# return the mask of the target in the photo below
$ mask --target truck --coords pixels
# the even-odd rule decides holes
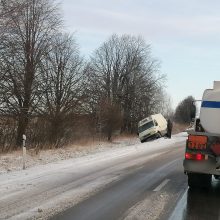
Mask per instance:
[[[212,181],[212,176],[219,180],[220,174],[220,81],[214,81],[213,89],[206,89],[203,94],[201,102],[200,112],[199,117],[195,119],[194,125],[193,129],[188,131],[188,136],[186,142],[185,153],[185,157],[183,162],[184,172],[188,177],[188,186],[191,188],[209,188]]]
[[[138,132],[139,138],[141,142],[142,143],[150,139],[155,138],[159,138],[166,135],[167,133],[167,122],[166,120],[160,112],[159,114],[155,114],[141,120],[138,124]]]

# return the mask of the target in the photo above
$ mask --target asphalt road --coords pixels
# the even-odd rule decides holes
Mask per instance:
[[[172,220],[180,219],[185,220],[200,220],[202,219],[207,220],[205,219],[212,220],[219,220],[220,218],[220,181],[213,178],[212,182],[212,186],[211,189],[207,190],[203,189],[191,190],[190,189],[186,190],[182,197],[178,202],[172,214],[169,219]]]
[[[195,220],[207,219],[211,220],[220,219],[220,182],[214,179],[211,190],[203,190],[205,189],[190,191],[187,186],[187,178],[183,173],[182,163],[184,152],[184,143],[179,143],[176,148],[169,151],[166,151],[157,157],[142,164],[128,169],[129,173],[116,181],[112,183],[96,194],[75,206],[52,218],[52,220],[68,220],[72,219],[81,220],[93,220],[140,219],[155,219],[186,220],[190,219]]]
[[[52,218],[54,220],[62,219],[63,220],[71,219],[84,220],[99,220],[103,219],[107,220],[114,219],[155,219],[153,218],[168,219],[179,200],[185,192],[187,188],[187,179],[183,172],[182,163],[184,152],[184,143],[179,143],[174,149],[163,152],[159,156],[147,161],[147,162],[131,167],[127,170],[128,174],[104,188],[103,190],[83,202],[80,203],[74,207]]]
[[[61,213],[71,207],[79,214],[70,214],[69,219],[76,219],[80,218],[89,219],[116,219],[123,215],[129,217],[135,213],[139,214],[146,210],[141,207],[143,203],[140,203],[140,207],[135,207],[135,211],[130,209],[139,202],[150,203],[144,199],[146,198],[153,202],[153,208],[149,210],[152,216],[156,216],[160,214],[160,206],[165,206],[168,198],[171,194],[161,194],[161,190],[152,191],[163,183],[161,189],[167,188],[170,184],[174,176],[179,175],[178,184],[182,184],[185,180],[181,170],[181,161],[184,149],[183,147],[184,143],[180,144],[186,137],[175,137],[174,140],[158,140],[152,143],[144,144],[139,144],[122,148],[111,149],[95,154],[47,165],[31,168],[27,170],[14,172],[3,175],[0,175],[0,219],[46,219],[59,213],[65,214],[69,211]],[[175,190],[171,189],[174,194],[172,201],[176,199]],[[179,166],[179,172],[175,171],[177,166]],[[66,218],[62,216],[57,218]],[[174,145],[171,143],[179,143]],[[151,205],[146,206],[151,208]]]
[[[220,181],[213,180],[212,188],[208,191],[204,190],[189,191],[187,185],[187,178],[183,173],[183,161],[185,142],[180,140],[175,145],[171,144],[163,147],[153,148],[157,144],[151,145],[136,145],[128,152],[123,149],[115,152],[121,153],[112,155],[105,154],[89,155],[84,158],[70,160],[67,164],[66,161],[55,164],[31,169],[23,172],[21,171],[10,174],[3,175],[0,187],[0,219],[46,219],[50,218],[54,220],[60,219],[65,220],[69,219],[78,220],[111,220],[109,219],[138,220],[166,219],[173,220],[189,220],[204,219],[215,220],[220,219]],[[151,146],[151,150],[144,150]]]

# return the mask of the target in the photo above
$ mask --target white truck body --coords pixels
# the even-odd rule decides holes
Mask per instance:
[[[220,137],[220,81],[215,81],[214,84],[213,89],[209,89],[205,90],[202,98],[202,102],[201,106],[200,115],[201,124],[206,132],[210,133],[214,133],[219,135]]]
[[[186,144],[185,158],[183,164],[184,168],[184,172],[188,175],[188,184],[190,188],[206,187],[210,186],[213,174],[216,178],[220,178],[220,81],[215,81],[213,89],[205,90],[203,96],[201,106],[199,119],[195,119],[195,125],[194,130],[188,131],[188,138]]]
[[[145,118],[138,123],[138,134],[141,141],[142,142],[154,136],[156,137],[160,137],[166,135],[167,133],[167,122],[165,118],[164,118],[162,114],[154,114],[156,115],[152,115],[146,118]]]

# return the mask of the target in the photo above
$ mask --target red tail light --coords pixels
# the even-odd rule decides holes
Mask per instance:
[[[196,160],[204,160],[205,159],[205,155],[200,154],[196,154]]]
[[[185,159],[192,159],[192,154],[188,153],[185,153]]]
[[[207,157],[203,154],[199,153],[196,154],[188,153],[189,152],[185,153],[185,159],[191,160],[195,160],[199,161],[207,159],[205,158]]]

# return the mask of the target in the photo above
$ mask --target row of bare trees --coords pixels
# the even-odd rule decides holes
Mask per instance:
[[[166,113],[170,111],[169,99],[164,94],[164,84],[165,76],[159,74],[160,65],[156,59],[152,58],[150,46],[141,38],[128,35],[119,36],[114,34],[94,52],[89,60],[83,59],[79,52],[78,46],[73,36],[64,33],[60,9],[53,0],[0,0],[0,7],[0,127],[0,144],[3,150],[7,150],[14,146],[20,146],[22,139],[22,134],[27,134],[30,145],[53,145],[58,146],[74,139],[76,133],[81,129],[81,137],[85,134],[85,129],[90,130],[92,134],[105,134],[110,140],[114,131],[127,132],[135,132],[138,120],[146,116],[159,111]]]

